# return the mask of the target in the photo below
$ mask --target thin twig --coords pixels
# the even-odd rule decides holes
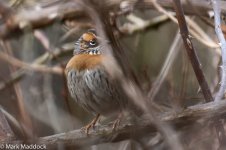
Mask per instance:
[[[189,28],[191,35],[197,39],[199,41],[205,45],[212,48],[217,48],[220,46],[218,45],[207,35],[205,33],[196,23],[187,17],[186,18],[189,24],[190,28]],[[154,7],[160,12],[168,16],[174,23],[178,23],[177,20],[173,14],[166,11],[162,6],[157,3],[157,0],[148,0],[152,2]]]
[[[25,10],[19,12],[6,20],[7,23],[5,23],[0,26],[0,38],[14,37],[10,34],[16,33],[21,34],[25,26],[30,26],[34,29],[43,27],[51,24],[55,21],[64,20],[78,17],[77,19],[79,20],[86,18],[84,9],[80,6],[80,1],[76,0],[72,1],[66,1],[51,4],[44,7],[40,5],[30,9],[23,9]],[[204,0],[190,0],[192,4],[200,10],[202,10],[202,15],[203,15],[207,14],[207,11],[211,10],[208,1]],[[132,5],[132,7],[137,3],[136,7],[134,8],[141,9],[148,9],[153,8],[153,3],[150,3],[150,0],[145,0],[138,3],[137,2],[136,0],[132,0],[128,3],[129,7]],[[167,9],[173,10],[173,5],[171,0],[157,0],[158,4]],[[110,10],[116,6],[118,7],[124,0],[118,0],[116,1],[110,0],[108,4],[106,4],[106,8]],[[190,7],[184,7],[187,14],[194,14],[193,10],[190,9]],[[222,1],[221,2],[221,7],[224,12],[226,12],[226,2]],[[186,6],[186,2],[184,0],[183,2],[183,6]],[[14,32],[17,31],[19,32]]]
[[[52,52],[50,49],[50,43],[48,38],[47,37],[42,31],[38,30],[34,30],[33,34],[34,36],[35,37],[39,40],[45,49],[46,50],[50,53]]]
[[[13,127],[15,127],[14,130],[15,128],[22,133],[22,129],[23,130],[21,125],[15,117],[13,116],[2,107],[0,105],[0,110],[5,116],[9,122],[12,126]]]
[[[120,32],[124,33],[125,34],[133,34],[139,31],[143,31],[150,27],[155,26],[168,20],[170,19],[165,15],[158,16],[150,20],[144,20],[140,18],[138,19],[140,19],[139,24],[136,19],[137,18],[139,18],[133,14],[131,14],[127,16],[127,19],[133,23],[127,23],[123,25],[120,27],[119,28]]]
[[[29,116],[27,111],[26,108],[23,95],[22,92],[21,87],[19,83],[15,83],[17,84],[14,84],[14,88],[17,101],[18,106],[20,113],[20,118],[18,119],[20,122],[21,123],[24,135],[26,138],[30,138],[34,136],[33,131],[33,127],[32,125],[30,116]],[[1,43],[3,47],[5,52],[5,56],[6,59],[10,57],[13,58],[13,54],[12,51],[11,46],[8,41],[2,41]],[[16,69],[14,65],[10,64],[9,66],[10,72],[14,72]],[[2,53],[4,54],[3,52],[0,53]],[[1,59],[1,54],[0,57]],[[6,54],[7,53],[9,54]]]
[[[44,65],[33,64],[29,64],[21,61],[17,59],[2,52],[0,52],[0,58],[5,61],[15,66],[25,69],[33,71],[45,72],[50,73],[58,74],[62,75],[63,70],[62,69],[61,67],[56,67],[58,66],[52,67],[48,67]]]
[[[34,60],[31,64],[35,64],[39,65],[43,64],[48,60],[52,60],[56,57],[60,57],[61,56],[66,54],[70,52],[72,52],[73,48],[73,44],[66,44],[62,46],[62,49],[58,49],[54,50],[54,56],[56,56],[54,57],[49,53],[47,52],[42,55]],[[4,82],[1,82],[0,85],[0,91],[12,85],[20,80],[26,73],[27,72],[23,69],[19,69],[19,70],[15,72],[10,75],[10,79]]]
[[[160,88],[172,65],[179,51],[182,44],[182,42],[178,32],[177,33],[173,42],[173,43],[170,48],[169,52],[165,61],[159,74],[157,78],[153,84],[152,88],[148,94],[149,99],[152,101],[154,100],[156,94],[158,93],[159,89]]]
[[[38,6],[38,5],[32,9],[22,11],[16,14],[15,13],[10,17],[6,19],[5,23],[0,26],[0,37],[3,38],[14,37],[12,36],[16,34],[14,33],[22,33],[22,32],[25,28],[30,27],[34,29],[42,27],[53,23],[54,21],[59,20],[67,19],[75,17],[84,16],[83,12],[83,8],[81,6],[79,2],[80,1],[73,1],[69,1],[66,3],[61,2],[60,4],[55,4],[45,8],[46,7]]]

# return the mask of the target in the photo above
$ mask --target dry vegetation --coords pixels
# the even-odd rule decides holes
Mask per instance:
[[[180,150],[221,150],[226,149],[225,121],[226,109],[225,95],[226,81],[226,43],[224,37],[226,30],[225,22],[226,2],[222,0],[126,0],[47,0],[0,0],[0,131],[0,150],[8,144],[16,145],[21,143],[44,145],[49,149],[57,149],[61,150],[78,148],[85,149],[152,149],[161,150],[165,149]],[[104,54],[114,56],[114,60],[105,63],[111,74],[116,75],[125,91],[138,106],[142,108],[146,115],[138,121],[132,123],[122,122],[116,131],[112,132],[111,126],[105,118],[91,131],[89,136],[79,130],[93,117],[77,105],[70,97],[68,93],[64,72],[65,65],[73,53],[74,43],[83,32],[91,28],[95,28],[100,37],[110,41],[104,50]]]

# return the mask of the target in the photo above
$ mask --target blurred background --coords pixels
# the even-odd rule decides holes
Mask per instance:
[[[68,61],[73,55],[74,42],[88,29],[97,27],[94,21],[96,18],[91,18],[85,13],[85,9],[79,1],[37,0],[0,0],[0,21],[1,25],[0,32],[0,98],[1,110],[6,117],[13,132],[18,138],[31,137],[41,137],[69,131],[79,129],[91,120],[93,116],[78,106],[71,98],[67,90],[66,80],[63,71]],[[161,113],[169,111],[178,112],[189,106],[200,104],[205,102],[203,96],[187,55],[178,30],[178,25],[174,22],[165,14],[157,10],[151,1],[133,1],[107,0],[101,4],[107,6],[110,14],[114,14],[115,24],[110,27],[115,34],[121,47],[125,52],[129,60],[132,70],[141,86],[142,91],[151,97],[150,100],[161,108]],[[206,1],[200,1],[200,6],[191,0],[190,3],[183,1],[182,2],[189,21],[187,21],[192,40],[201,64],[209,86],[213,94],[218,90],[220,57],[220,49],[214,32],[213,21],[209,8],[204,5]],[[188,141],[184,141],[186,149],[213,149],[207,141],[214,141],[215,137],[204,135],[202,131],[199,135],[206,137],[195,140],[190,136]],[[127,142],[111,144],[112,149],[137,149],[136,145]],[[171,2],[166,0],[158,2],[169,15],[175,16]],[[103,149],[110,144],[103,144],[98,146],[92,146],[91,149]]]

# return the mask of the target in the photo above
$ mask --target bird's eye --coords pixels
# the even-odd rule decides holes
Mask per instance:
[[[96,45],[96,41],[93,40],[89,42],[91,46],[92,46]]]

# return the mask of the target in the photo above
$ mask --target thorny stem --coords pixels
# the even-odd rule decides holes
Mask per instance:
[[[201,67],[201,65],[199,61],[194,47],[189,36],[189,34],[185,19],[180,0],[174,0],[174,6],[176,13],[181,34],[186,50],[191,63],[197,79],[201,88],[202,91],[205,99],[207,103],[208,102],[213,101],[213,98],[208,85]]]
[[[214,14],[215,30],[217,36],[219,41],[220,41],[221,50],[222,58],[222,68],[221,66],[222,71],[221,84],[219,91],[218,91],[214,100],[215,101],[220,101],[223,96],[225,92],[226,86],[226,41],[225,41],[223,33],[221,29],[221,23],[220,16],[221,10],[219,9],[219,5],[218,0],[211,0],[213,6]]]
[[[217,0],[211,0],[213,7],[214,13],[215,31],[219,41],[220,41],[221,50],[222,58],[222,70],[221,85],[219,91],[218,91],[214,100],[214,101],[219,102],[224,95],[226,87],[226,42],[223,33],[221,29],[221,23],[220,16],[221,10],[219,7],[219,1]],[[217,123],[215,127],[218,137],[220,145],[220,146],[224,146],[225,144],[226,134],[225,136],[224,128],[221,121],[217,121]]]
[[[176,13],[178,19],[178,23],[180,28],[181,33],[184,43],[186,49],[190,60],[195,73],[200,86],[203,93],[204,97],[207,103],[208,102],[213,101],[213,98],[211,94],[207,83],[205,78],[199,61],[192,43],[189,37],[187,25],[186,24],[184,15],[183,10],[181,5],[180,0],[174,0],[174,5]],[[221,145],[225,138],[225,135],[223,125],[216,117],[215,119],[216,123],[214,127],[215,127],[218,137],[220,143]],[[216,8],[218,7],[216,6],[215,6]],[[226,63],[226,61],[224,62]],[[224,65],[226,66],[226,64]],[[222,31],[221,32],[222,34]]]

